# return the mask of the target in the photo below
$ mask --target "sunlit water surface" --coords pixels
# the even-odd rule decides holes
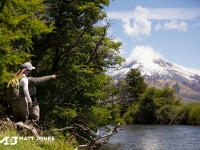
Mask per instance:
[[[102,150],[200,150],[200,126],[178,125],[127,125],[123,127],[123,130],[119,130],[119,133],[112,136],[107,144],[104,144],[101,149]]]

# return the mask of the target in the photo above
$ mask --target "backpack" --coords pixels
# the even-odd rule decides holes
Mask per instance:
[[[10,80],[7,85],[6,92],[7,100],[10,101],[16,100],[20,98],[20,89],[19,80],[21,79],[17,78],[14,78]]]

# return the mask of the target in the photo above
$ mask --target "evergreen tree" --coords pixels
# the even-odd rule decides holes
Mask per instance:
[[[30,60],[31,55],[33,51],[32,46],[32,37],[40,34],[49,32],[51,31],[42,18],[44,14],[45,7],[46,6],[42,4],[42,0],[32,0],[28,1],[20,0],[2,0],[0,3],[0,83],[7,82],[11,74],[18,69],[20,65],[26,61]]]
[[[116,93],[116,98],[117,102],[121,104],[121,115],[123,115],[127,110],[128,112],[128,107],[131,106],[132,103],[137,102],[138,102],[139,98],[140,95],[146,90],[147,86],[144,82],[144,81],[143,77],[138,69],[135,69],[131,68],[124,79],[120,80],[120,78],[117,84],[118,90]]]
[[[144,79],[139,70],[137,69],[135,69],[131,68],[127,74],[124,80],[125,80],[125,84],[123,90],[124,92],[125,90],[126,95],[129,95],[125,97],[127,97],[129,102],[138,101],[140,94],[141,94],[146,90],[147,86],[144,81]]]
[[[139,102],[138,112],[137,117],[138,115],[137,122],[140,123],[153,123],[156,118],[156,115],[155,115],[157,107],[154,101],[155,101],[157,93],[156,95],[156,89],[154,88],[150,88],[146,90],[141,96]]]

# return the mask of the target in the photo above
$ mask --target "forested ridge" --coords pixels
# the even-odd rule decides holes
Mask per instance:
[[[5,99],[5,85],[10,79],[12,74],[18,70],[20,65],[29,60],[37,68],[32,72],[32,76],[37,77],[53,74],[58,75],[56,80],[41,86],[37,86],[37,98],[40,104],[41,110],[41,115],[40,124],[48,130],[63,129],[62,136],[69,139],[74,138],[78,144],[84,144],[88,142],[86,139],[91,139],[92,134],[91,130],[97,132],[100,128],[110,124],[116,125],[128,123],[156,123],[179,124],[200,124],[200,119],[198,115],[200,110],[200,104],[184,104],[174,96],[174,91],[170,89],[159,90],[154,88],[148,88],[143,78],[137,69],[131,69],[126,78],[118,81],[113,81],[112,77],[107,75],[107,71],[121,64],[125,60],[118,55],[122,43],[114,41],[107,33],[109,28],[112,24],[111,20],[106,20],[106,14],[104,10],[109,4],[109,0],[31,0],[27,1],[19,0],[2,0],[0,3],[0,84],[1,93],[0,94],[1,108],[0,112],[2,117],[7,115],[7,103]],[[66,127],[80,128],[81,130],[71,130]]]

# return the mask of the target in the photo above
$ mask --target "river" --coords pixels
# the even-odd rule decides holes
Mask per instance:
[[[122,127],[122,130],[119,130],[119,133],[116,134],[111,137],[108,143],[103,145],[101,149],[102,150],[200,150],[200,126],[184,125],[127,125]]]

